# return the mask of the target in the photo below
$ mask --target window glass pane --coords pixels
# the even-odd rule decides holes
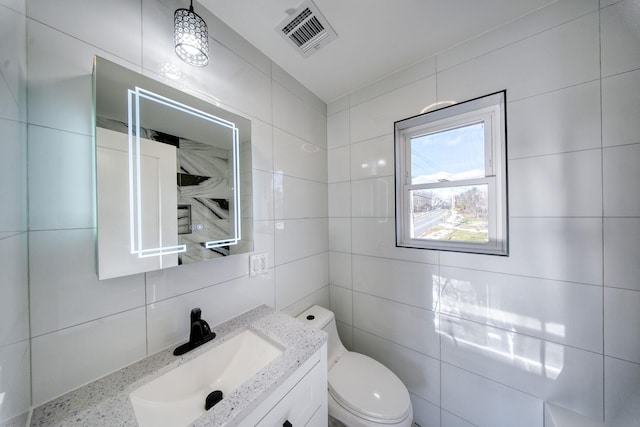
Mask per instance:
[[[411,138],[410,144],[411,156],[411,184],[418,184],[453,181],[485,177],[484,128],[483,122]]]
[[[489,241],[488,236],[488,184],[479,184],[479,185],[448,187],[423,190],[410,190],[411,202],[411,238],[444,241],[457,241],[485,243]]]

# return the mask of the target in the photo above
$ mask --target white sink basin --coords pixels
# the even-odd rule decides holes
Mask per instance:
[[[157,378],[132,392],[130,396],[138,423],[140,427],[178,427],[188,425],[205,413],[205,399],[213,390],[221,390],[225,398],[283,352],[281,349],[249,330],[245,331],[188,362]]]

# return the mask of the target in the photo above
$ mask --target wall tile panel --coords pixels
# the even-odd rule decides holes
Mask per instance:
[[[442,408],[479,427],[539,427],[543,425],[543,401],[532,396],[445,363],[442,363]]]
[[[434,312],[376,297],[358,292],[354,292],[353,303],[354,327],[401,345],[431,357],[438,358],[440,351],[439,337],[437,331],[437,316]]]
[[[31,345],[32,353],[33,405],[37,406],[67,392],[139,360],[146,356],[145,323],[145,308],[138,308],[66,329],[61,330],[32,339]]]
[[[607,78],[602,80],[602,140],[603,146],[607,147],[627,144],[640,143],[640,123],[637,119],[640,115],[640,96],[628,88],[640,87],[640,69]]]
[[[602,73],[604,77],[623,72],[640,68],[640,53],[636,47],[640,41],[640,0],[626,0],[602,9],[601,14],[602,65]]]

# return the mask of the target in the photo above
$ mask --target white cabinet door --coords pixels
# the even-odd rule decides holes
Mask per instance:
[[[322,367],[319,362],[314,368],[293,387],[284,397],[257,425],[260,427],[273,427],[277,426],[290,427],[301,427],[306,426],[322,405],[323,398],[322,394],[327,394],[326,380],[323,382]],[[325,417],[325,426],[327,421]]]

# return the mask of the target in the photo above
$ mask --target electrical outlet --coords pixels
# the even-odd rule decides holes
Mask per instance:
[[[263,274],[268,273],[268,253],[260,253],[262,254],[250,255],[249,260],[249,276],[253,277],[259,274]]]

